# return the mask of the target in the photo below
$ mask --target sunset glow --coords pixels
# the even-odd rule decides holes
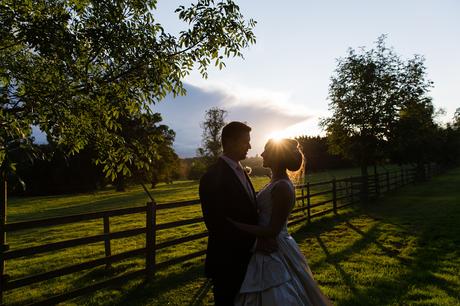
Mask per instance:
[[[272,132],[272,133],[268,135],[267,140],[270,139],[275,140],[273,141],[278,141],[284,138],[286,138],[286,137],[283,132],[284,131],[275,131],[277,132]]]
[[[311,122],[307,120],[308,121],[303,121],[296,124],[290,126],[284,129],[269,132],[267,135],[266,140],[271,139],[272,139],[295,138],[301,136],[308,135],[310,135],[308,136],[322,134],[316,129],[315,128],[313,133],[307,133],[313,128],[311,127],[312,123]]]

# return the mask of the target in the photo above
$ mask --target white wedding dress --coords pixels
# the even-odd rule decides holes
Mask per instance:
[[[235,305],[256,306],[275,306],[328,305],[332,305],[330,301],[321,293],[308,265],[306,260],[294,239],[288,234],[287,221],[283,228],[277,237],[278,249],[277,251],[268,255],[258,252],[254,253],[249,263],[247,271],[239,293],[235,300]],[[264,226],[268,225],[271,217],[272,205],[271,192],[274,186],[281,181],[287,181],[292,191],[295,195],[295,188],[289,180],[279,180],[269,184],[262,189],[257,196],[257,202],[259,213],[259,225]]]

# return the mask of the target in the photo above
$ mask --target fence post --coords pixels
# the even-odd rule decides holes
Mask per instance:
[[[401,185],[404,186],[405,184],[404,170],[401,168]]]
[[[363,203],[367,203],[369,194],[369,183],[368,185],[369,176],[367,175],[363,175],[365,176],[361,176],[360,196],[360,201]]]
[[[350,181],[349,190],[347,192],[349,191],[351,196],[350,197],[350,202],[353,203],[355,202],[355,190],[353,184],[353,176],[350,176]]]
[[[390,172],[386,171],[386,190],[387,192],[390,191],[390,180],[389,173]]]
[[[374,178],[375,190],[376,198],[379,198],[380,196],[380,192],[379,177],[378,173],[374,173]]]
[[[349,200],[350,198],[350,191],[351,191],[352,195],[354,191],[349,189],[351,189],[351,176],[348,181],[346,179],[345,184],[345,195],[347,196],[347,200]],[[353,203],[353,198],[351,198],[351,203],[352,201]]]
[[[147,202],[146,213],[146,278],[148,282],[153,279],[155,271],[156,259],[155,253],[156,237],[156,203],[152,201]]]
[[[333,210],[334,214],[337,214],[337,189],[335,176],[332,181],[332,186],[333,204]]]
[[[311,221],[311,205],[310,186],[310,182],[307,182],[307,222],[310,223]]]
[[[103,218],[104,238],[105,256],[107,257],[111,256],[111,243],[109,235],[110,233],[109,215],[104,215]],[[106,266],[106,268],[110,268],[111,267],[111,263],[107,263]]]
[[[305,205],[304,186],[302,186],[301,191],[301,195],[302,207],[302,211],[305,216]]]

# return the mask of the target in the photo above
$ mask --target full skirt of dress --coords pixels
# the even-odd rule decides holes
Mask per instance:
[[[278,250],[268,255],[257,252],[253,254],[249,263],[246,275],[241,287],[240,291],[235,300],[235,305],[240,306],[273,306],[332,305],[332,303],[323,295],[314,279],[306,260],[295,241],[288,233],[283,232],[277,238],[278,246]]]

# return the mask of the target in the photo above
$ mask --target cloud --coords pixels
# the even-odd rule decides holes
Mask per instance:
[[[289,92],[276,91],[264,88],[252,88],[234,84],[212,82],[206,81],[207,82],[202,81],[198,83],[190,83],[189,85],[209,93],[216,92],[220,93],[224,98],[223,103],[229,108],[238,107],[261,108],[268,109],[281,114],[294,117],[300,116],[305,118],[305,114],[309,114],[306,106],[297,104],[291,102],[292,98]]]
[[[219,107],[228,111],[227,121],[240,121],[245,122],[252,127],[251,138],[252,150],[248,153],[251,155],[260,154],[266,141],[271,133],[284,130],[302,123],[314,121],[315,116],[307,114],[305,107],[289,103],[289,94],[259,89],[252,90],[247,88],[216,85],[202,87],[186,83],[187,95],[182,97],[175,97],[169,96],[163,101],[151,107],[153,110],[162,114],[164,123],[176,132],[176,139],[174,145],[176,152],[182,157],[188,157],[195,156],[196,149],[200,146],[202,130],[200,126],[206,110],[212,107]]]

